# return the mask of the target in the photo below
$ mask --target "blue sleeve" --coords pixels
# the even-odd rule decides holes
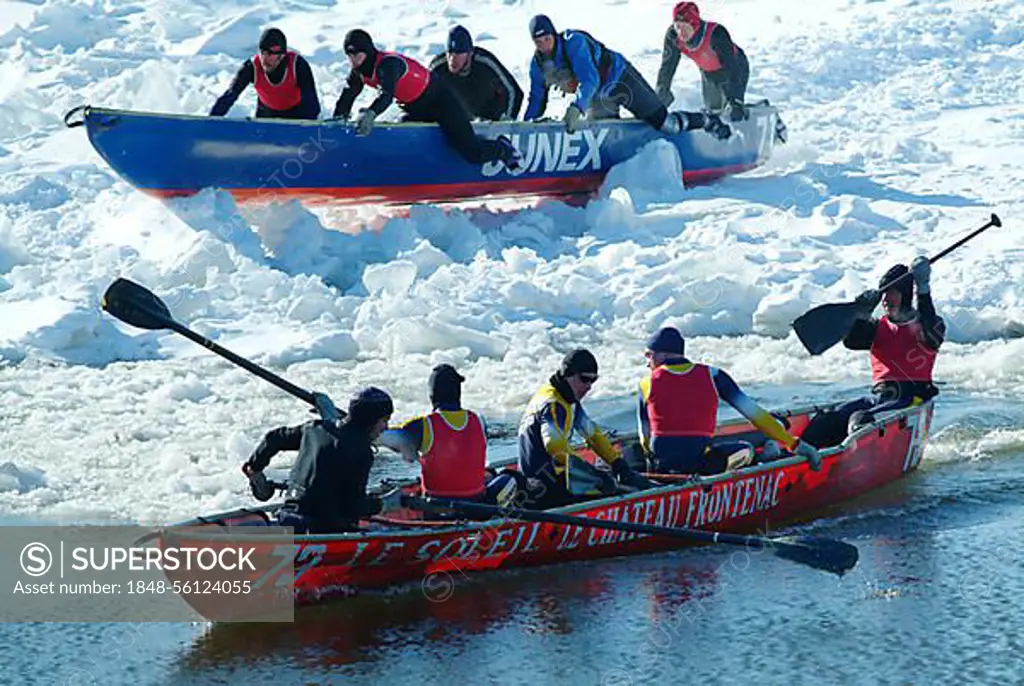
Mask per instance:
[[[407,440],[419,450],[422,445],[424,434],[424,422],[426,421],[424,417],[418,417],[407,422],[400,427],[399,430]]]
[[[527,109],[523,120],[530,121],[536,119],[542,116],[546,109],[548,93],[548,87],[545,81],[542,70],[537,60],[532,59],[530,69],[530,91]]]
[[[568,32],[564,41],[566,53],[578,83],[578,92],[575,104],[583,111],[586,112],[600,87],[600,76],[592,55],[587,37],[580,33]]]

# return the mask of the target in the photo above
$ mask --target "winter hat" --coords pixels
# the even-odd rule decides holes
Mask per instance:
[[[701,20],[699,10],[696,4],[692,2],[678,2],[673,9],[673,21],[679,20],[691,26],[695,31],[700,28]]]
[[[589,350],[578,348],[567,354],[563,359],[560,371],[561,375],[565,377],[569,377],[578,374],[598,374],[598,364],[596,358]]]
[[[672,327],[664,327],[656,332],[648,341],[647,345],[647,349],[656,353],[663,353],[675,355],[684,355],[685,346],[684,339],[678,330]]]
[[[377,52],[371,37],[364,29],[352,29],[346,35],[344,41],[344,50],[346,54],[364,53],[371,55]]]
[[[912,305],[913,289],[913,279],[909,276],[910,272],[909,268],[903,264],[897,264],[888,270],[880,280],[879,285],[880,291],[886,284],[890,284],[895,280],[900,279],[899,283],[890,287],[899,291],[901,295],[901,308],[910,308]]]
[[[363,389],[350,399],[348,410],[348,417],[349,421],[360,426],[371,427],[379,420],[389,417],[394,411],[392,399],[385,391],[372,386]]]
[[[461,404],[461,385],[465,380],[451,364],[441,364],[434,367],[429,378],[430,400],[434,406],[446,403]]]
[[[531,37],[535,38],[546,35],[555,35],[556,33],[553,23],[546,15],[540,14],[533,17],[529,24],[529,28]]]
[[[473,44],[472,39],[467,29],[459,24],[451,29],[448,35],[448,52],[457,54],[473,52]]]
[[[284,53],[287,49],[287,44],[285,35],[280,29],[271,27],[264,30],[261,34],[258,46],[260,51],[265,51],[273,53]]]

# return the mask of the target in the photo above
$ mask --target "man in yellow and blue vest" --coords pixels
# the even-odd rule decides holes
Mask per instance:
[[[563,360],[560,369],[539,389],[528,404],[519,427],[519,469],[528,482],[527,491],[531,497],[523,503],[528,507],[542,509],[561,506],[587,496],[611,495],[618,490],[614,479],[603,470],[597,469],[576,454],[571,443],[574,432],[578,434],[598,456],[611,465],[613,475],[626,487],[641,488],[652,485],[632,470],[623,456],[597,424],[592,421],[580,404],[598,379],[598,363],[591,352],[582,348],[571,351]]]
[[[754,458],[754,446],[742,441],[712,442],[716,427],[719,401],[723,399],[770,439],[781,443],[796,454],[807,457],[813,470],[821,469],[821,458],[816,448],[790,435],[773,416],[742,392],[732,378],[722,369],[689,361],[685,356],[685,341],[677,328],[661,328],[648,342],[646,355],[650,372],[639,384],[638,422],[642,448],[655,472],[713,475],[750,464]]]

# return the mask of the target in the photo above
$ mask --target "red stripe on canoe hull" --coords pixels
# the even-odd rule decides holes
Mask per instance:
[[[240,203],[264,203],[287,200],[302,200],[311,204],[326,204],[393,203],[438,202],[489,197],[509,197],[535,195],[567,195],[597,191],[603,180],[603,174],[588,174],[570,178],[510,179],[452,184],[422,184],[403,186],[361,187],[317,187],[299,188],[273,187],[225,189]],[[687,184],[699,184],[755,168],[755,163],[700,170],[683,171],[683,181]],[[162,198],[187,197],[198,193],[196,189],[142,189],[145,193]]]

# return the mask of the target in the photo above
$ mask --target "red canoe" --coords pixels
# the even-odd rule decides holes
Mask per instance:
[[[417,521],[418,513],[403,512],[365,522],[365,533],[297,536],[284,548],[294,566],[293,593],[296,604],[309,604],[332,596],[349,595],[355,590],[411,582],[422,583],[425,591],[446,585],[449,577],[464,573],[653,552],[687,545],[675,539],[609,530],[504,519],[481,522],[442,523]],[[791,457],[717,476],[677,480],[655,489],[580,503],[556,511],[560,513],[610,520],[734,533],[759,532],[766,535],[787,524],[810,519],[831,507],[889,484],[918,467],[926,445],[934,407],[931,402],[884,416],[850,436],[842,445],[823,452],[823,469],[813,472],[803,457]],[[240,510],[199,518],[163,530],[161,545],[202,546],[228,531],[255,533],[272,522],[274,507]],[[721,423],[718,435],[758,441],[760,435],[743,419]],[[798,436],[817,408],[805,408],[784,413]],[[207,618],[223,609],[206,605],[210,596],[187,596],[186,601]],[[185,578],[165,571],[171,581]]]

